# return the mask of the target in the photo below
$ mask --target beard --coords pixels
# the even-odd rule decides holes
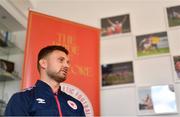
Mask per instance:
[[[59,83],[60,83],[66,80],[66,75],[63,75],[59,73],[62,71],[57,72],[47,71],[47,75],[52,79]]]

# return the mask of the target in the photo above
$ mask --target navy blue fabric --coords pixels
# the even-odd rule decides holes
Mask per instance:
[[[5,112],[5,116],[59,116],[60,114],[58,110],[58,107],[55,99],[55,95],[57,95],[58,98],[60,103],[62,114],[61,116],[85,116],[84,110],[82,104],[77,100],[59,89],[58,93],[56,94],[53,93],[51,87],[47,84],[44,82],[40,80],[38,80],[33,88],[23,91],[24,92],[19,92],[13,95],[7,105]],[[77,105],[77,109],[75,108],[74,108],[68,104],[68,101],[73,102]]]

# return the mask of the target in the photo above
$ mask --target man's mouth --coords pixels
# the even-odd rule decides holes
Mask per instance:
[[[68,72],[68,70],[64,69],[60,71],[64,72],[64,74],[67,74]]]

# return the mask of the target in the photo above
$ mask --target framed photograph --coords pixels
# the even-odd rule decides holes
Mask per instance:
[[[125,63],[120,63],[108,64],[104,64],[101,66],[102,70],[102,86],[104,87],[115,86],[119,85],[126,84],[134,83],[133,66],[133,63],[131,62],[123,62]]]
[[[172,6],[174,7],[169,7],[166,9],[167,13],[168,21],[168,26],[171,27],[175,27],[180,26],[180,6]]]
[[[138,87],[137,90],[137,114],[140,115],[148,115],[165,114],[172,114],[177,113],[177,105],[176,100],[175,89],[173,84],[169,84],[171,85],[158,85],[154,86]]]
[[[136,41],[135,39],[136,47],[136,54],[137,58],[140,57],[144,57],[155,56],[169,53],[169,45],[168,41],[167,32],[160,32],[158,33],[154,33],[150,34],[140,35],[136,36]]]
[[[123,15],[110,17],[102,18],[101,21],[101,35],[102,37],[106,37],[112,35],[114,35],[126,33],[130,33],[131,31],[130,22],[130,18],[129,14],[125,14]]]
[[[174,71],[173,69],[174,74],[175,82],[180,82],[180,55],[176,56],[173,56],[173,61],[174,65],[173,63]]]

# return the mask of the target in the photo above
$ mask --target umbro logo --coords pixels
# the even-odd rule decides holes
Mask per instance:
[[[35,100],[39,103],[44,104],[46,103],[44,99],[40,98],[38,98]]]

